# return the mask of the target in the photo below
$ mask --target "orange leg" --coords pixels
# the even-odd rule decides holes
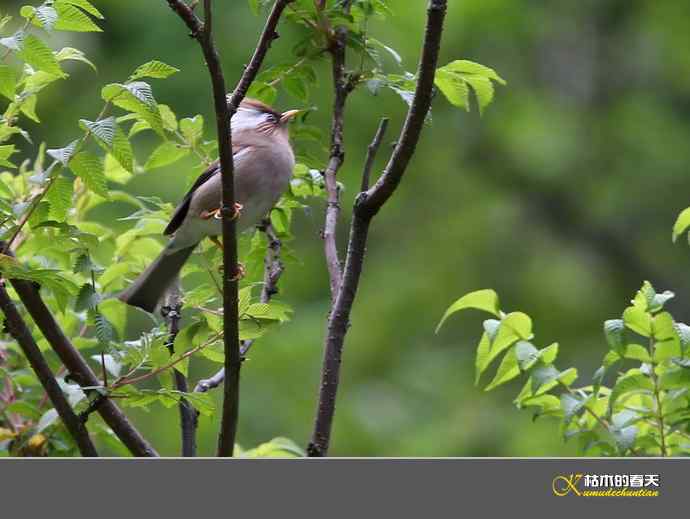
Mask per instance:
[[[209,211],[204,210],[199,215],[201,219],[209,219],[212,217],[219,220],[222,219],[221,208],[219,208]],[[235,202],[234,207],[234,213],[231,220],[234,220],[240,216],[243,205]]]

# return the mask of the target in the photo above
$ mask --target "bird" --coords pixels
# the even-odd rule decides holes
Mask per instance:
[[[288,188],[295,163],[294,153],[289,138],[288,124],[301,110],[290,110],[282,113],[255,99],[245,98],[241,103],[231,121],[231,135],[234,166],[235,216],[238,233],[255,226],[266,216]],[[204,238],[209,237],[218,245],[217,236],[223,233],[220,212],[222,190],[220,162],[216,160],[196,180],[176,208],[163,234],[171,237],[159,256],[117,297],[122,301],[153,314],[169,288],[196,247]]]

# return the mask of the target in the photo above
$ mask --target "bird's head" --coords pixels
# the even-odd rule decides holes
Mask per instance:
[[[232,119],[232,132],[244,130],[254,130],[265,135],[272,135],[279,133],[287,137],[288,133],[288,124],[294,117],[300,113],[300,110],[290,110],[282,113],[275,110],[269,106],[255,99],[245,98],[240,105],[236,114]]]

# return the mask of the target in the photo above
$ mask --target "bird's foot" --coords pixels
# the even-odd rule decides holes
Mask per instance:
[[[218,208],[211,211],[207,211],[205,210],[200,213],[200,218],[206,220],[212,217],[221,221],[222,217],[222,208]],[[237,219],[240,215],[244,205],[235,202],[234,207],[234,212],[230,219],[231,220]]]
[[[235,274],[229,280],[235,282],[243,279],[246,275],[246,268],[242,263],[238,262],[237,265]],[[219,274],[223,274],[224,270],[224,266],[222,265],[218,267]]]
[[[236,282],[242,279],[246,276],[246,270],[243,264],[238,262],[236,269],[235,275],[229,281]]]

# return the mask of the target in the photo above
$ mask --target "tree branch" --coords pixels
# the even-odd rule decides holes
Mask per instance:
[[[181,0],[166,0],[170,6],[185,23],[201,47],[211,79],[216,117],[221,171],[222,195],[221,205],[224,267],[223,282],[225,377],[222,418],[218,442],[217,456],[233,456],[239,406],[239,377],[241,364],[238,329],[238,284],[235,274],[237,270],[237,246],[235,218],[234,169],[232,149],[230,120],[256,76],[271,43],[277,36],[275,29],[284,9],[293,0],[276,0],[251,60],[228,102],[223,71],[213,38],[213,23],[212,0],[204,0],[204,24],[200,22],[190,7]]]
[[[175,354],[174,344],[180,328],[182,305],[179,281],[178,279],[168,292],[166,303],[161,312],[167,324],[169,333],[166,344],[171,356]],[[181,398],[179,404],[181,436],[181,452],[183,457],[196,457],[196,434],[197,412],[186,398]],[[176,369],[172,369],[176,388],[179,392],[188,393],[187,379],[184,374]]]
[[[429,0],[423,50],[418,70],[415,94],[398,142],[382,175],[371,189],[359,194],[355,202],[342,284],[329,316],[317,413],[311,441],[308,447],[308,456],[325,456],[328,452],[338,386],[343,345],[349,324],[350,314],[358,286],[364,259],[369,228],[372,219],[395,191],[401,180],[418,143],[422,128],[432,100],[434,80],[447,5],[447,0]]]
[[[268,243],[266,254],[264,260],[264,273],[262,289],[260,296],[260,303],[268,303],[274,295],[278,293],[278,282],[284,270],[284,266],[280,258],[280,254],[282,245],[271,224],[268,217],[262,223],[262,229],[266,236]],[[223,382],[225,374],[224,368],[222,368],[209,379],[203,379],[199,381],[194,390],[196,392],[205,392],[217,387]],[[240,357],[244,358],[256,340],[252,339],[244,341],[240,349]]]
[[[327,202],[324,227],[322,236],[324,241],[324,250],[329,276],[332,303],[336,300],[342,275],[341,266],[337,246],[336,228],[340,211],[340,195],[337,180],[337,174],[343,164],[345,156],[344,143],[344,115],[347,98],[352,89],[346,75],[345,60],[347,29],[339,26],[335,31],[335,36],[329,49],[332,57],[332,71],[334,98],[329,161],[324,172],[325,187],[327,195]]]
[[[41,352],[25,322],[17,310],[6,290],[3,281],[0,281],[0,306],[6,318],[5,324],[9,333],[16,341],[27,358],[55,409],[76,443],[82,456],[87,457],[97,457],[98,454],[89,436],[88,430],[85,425],[74,412]]]
[[[101,386],[101,383],[78,351],[66,336],[56,321],[53,315],[42,299],[36,285],[28,281],[14,279],[10,281],[24,306],[46,339],[70,373],[71,378],[83,387]],[[130,451],[135,456],[146,457],[159,455],[134,427],[121,410],[110,399],[104,398],[98,406],[98,411],[116,435]]]
[[[382,118],[374,138],[370,145],[368,147],[367,155],[365,161],[365,165],[363,171],[360,193],[366,191],[369,189],[370,178],[376,156],[388,127],[389,122],[389,118]]]

